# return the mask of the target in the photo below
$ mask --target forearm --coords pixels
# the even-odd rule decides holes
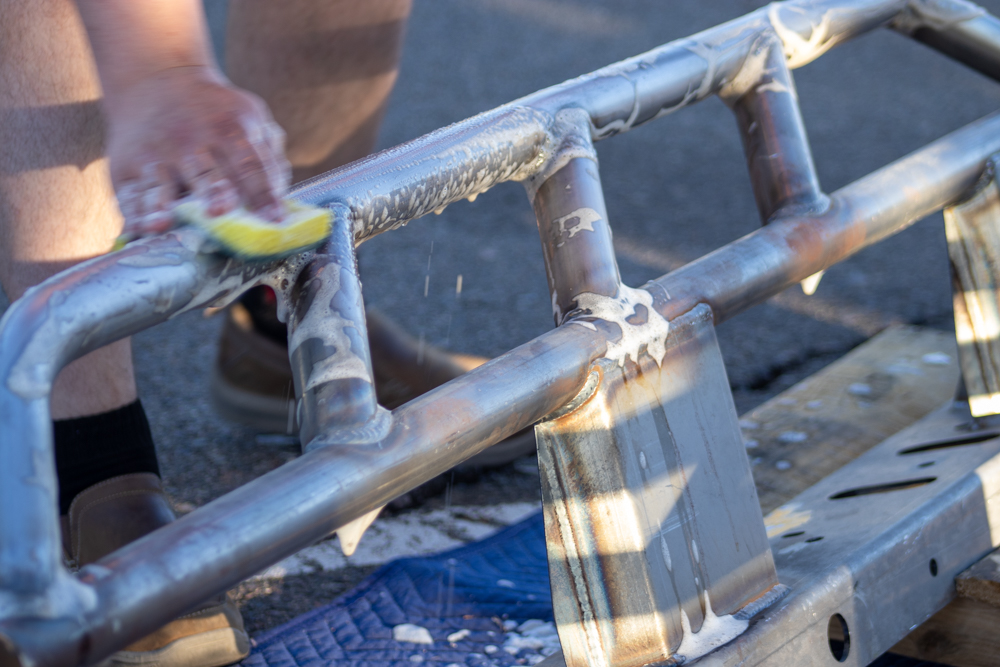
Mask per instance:
[[[113,117],[119,99],[136,84],[171,68],[198,66],[215,66],[202,7],[201,0],[76,0],[92,45],[104,93],[106,110]]]

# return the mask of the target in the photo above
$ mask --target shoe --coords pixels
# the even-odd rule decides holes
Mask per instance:
[[[210,394],[213,406],[219,415],[231,421],[247,425],[261,432],[289,434],[297,433],[296,405],[292,373],[286,345],[257,330],[246,307],[239,301],[226,309],[216,360],[210,379]]]
[[[64,557],[68,566],[74,570],[94,561],[174,520],[174,515],[164,494],[158,476],[148,473],[136,473],[113,478],[90,487],[76,496],[70,507],[68,515],[62,517]],[[116,653],[102,663],[102,667],[220,667],[237,662],[249,654],[250,644],[239,612],[227,595],[223,594],[207,601],[184,615]]]
[[[251,316],[250,310],[240,301],[227,308],[210,388],[213,404],[221,416],[268,433],[296,433],[295,402],[291,370],[286,345],[280,343],[284,335],[277,332],[269,314],[268,301],[255,296],[250,302],[254,312],[263,311],[263,315]],[[397,407],[485,363],[488,358],[449,352],[418,341],[377,310],[368,307],[366,317],[378,403],[389,409]],[[533,428],[527,428],[461,464],[461,468],[489,468],[502,466],[518,458],[536,452]]]

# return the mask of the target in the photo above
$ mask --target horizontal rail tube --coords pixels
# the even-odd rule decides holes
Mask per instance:
[[[293,190],[294,197],[314,205],[343,204],[351,210],[357,243],[463,199],[474,196],[503,181],[523,180],[536,172],[554,151],[552,129],[556,113],[567,108],[582,108],[590,117],[596,139],[606,138],[714,95],[736,76],[761,33],[774,32],[782,41],[790,68],[805,65],[836,45],[887,23],[908,4],[905,0],[802,0],[773,4],[729,22],[533,94],[302,183]]]
[[[380,444],[367,446],[331,446],[315,450],[83,569],[80,580],[94,588],[98,605],[54,634],[50,621],[15,619],[0,621],[0,637],[10,637],[20,652],[39,663],[58,666],[96,660],[167,621],[209,593],[221,591],[521,429],[570,400],[583,384],[591,362],[605,353],[606,341],[618,335],[617,327],[597,321],[597,330],[566,324],[395,410],[391,432]],[[710,304],[718,323],[960,198],[974,185],[990,155],[1000,150],[1000,115],[994,113],[834,193],[830,210],[819,216],[781,219],[647,285],[658,310],[671,320],[701,303]]]
[[[995,80],[1000,81],[1000,21],[973,3],[959,0],[941,4],[929,3],[925,0],[914,0],[909,9],[892,22],[893,28]],[[925,5],[931,11],[921,10]]]

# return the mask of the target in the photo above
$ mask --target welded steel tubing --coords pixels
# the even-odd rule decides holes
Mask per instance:
[[[568,401],[583,384],[591,362],[604,353],[609,329],[564,325],[411,402],[394,412],[390,434],[378,444],[319,448],[83,569],[79,578],[96,593],[97,606],[71,620],[7,619],[0,621],[0,638],[7,637],[9,663],[66,666],[98,659],[166,621],[209,594],[221,591],[519,430]],[[994,113],[834,193],[829,210],[822,215],[780,219],[646,286],[663,315],[672,320],[700,303],[710,304],[718,323],[960,198],[978,180],[989,156],[1000,149],[1000,116]]]
[[[969,194],[985,170],[986,162],[1000,147],[1000,112],[995,112],[831,194],[831,204],[823,214],[781,219],[668,274],[649,285],[659,311],[670,320],[699,303],[709,303],[719,323],[790,286],[903,229]]]
[[[959,0],[953,0],[949,3],[934,3],[930,12],[921,12],[918,8],[931,5],[925,0],[911,3],[914,8],[892,23],[893,27],[932,48],[995,80],[1000,81],[1000,20],[973,4]]]
[[[534,198],[534,207],[543,249],[555,322],[557,326],[577,308],[576,297],[585,292],[611,297],[617,296],[620,278],[596,159],[574,158],[542,184]]]
[[[180,312],[241,291],[277,268],[277,262],[250,266],[197,253],[203,238],[196,233],[177,232],[128,248],[122,252],[88,261],[29,290],[7,310],[0,324],[0,415],[5,432],[0,444],[0,613],[13,597],[39,595],[51,585],[61,570],[61,551],[49,400],[52,383],[63,365],[110,342],[137,333]],[[38,613],[55,613],[51,605],[62,602],[37,599],[27,605],[43,604]]]
[[[392,432],[379,444],[319,447],[82,570],[80,580],[94,588],[99,605],[74,623],[18,619],[0,621],[0,637],[12,638],[25,666],[28,658],[37,664],[68,667],[82,661],[95,661],[179,615],[195,601],[228,588],[373,509],[440,474],[493,443],[528,426],[572,397],[584,380],[590,358],[599,354],[600,341],[583,327],[571,327],[529,343],[394,411]],[[0,640],[0,663],[5,667],[2,644]]]
[[[315,205],[343,204],[350,210],[358,243],[412,220],[484,191],[502,181],[527,179],[558,147],[551,144],[551,128],[559,111],[579,107],[590,116],[595,139],[605,138],[697,102],[713,94],[735,78],[761,33],[772,31],[783,41],[789,68],[807,64],[836,45],[885,24],[907,5],[907,0],[798,0],[771,4],[748,15],[552,87],[307,181],[294,190],[295,197]]]
[[[787,215],[822,210],[829,202],[820,187],[797,97],[794,81],[786,65],[782,44],[772,33],[761,38],[748,60],[740,77],[749,79],[748,84],[733,91],[732,97],[723,96],[733,109],[741,135],[754,194],[761,220],[765,225],[777,214]]]
[[[300,440],[307,449],[319,434],[343,443],[365,437],[364,428],[376,419],[378,412],[366,326],[364,307],[355,253],[352,224],[343,207],[335,207],[331,237],[319,248],[282,295],[288,309],[289,354],[299,403]]]

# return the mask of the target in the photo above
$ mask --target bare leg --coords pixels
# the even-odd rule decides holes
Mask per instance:
[[[293,181],[302,180],[367,155],[374,146],[385,106],[396,79],[406,20],[410,13],[411,0],[283,0],[242,0],[230,4],[226,59],[228,74],[234,83],[263,97],[287,135],[286,154],[293,167]]]
[[[122,227],[103,154],[104,124],[99,105],[101,92],[88,43],[73,0],[0,0],[0,282],[9,299],[17,299],[27,288],[80,261],[107,252]],[[58,377],[52,392],[52,418],[63,419],[113,410],[137,399],[129,342],[124,340],[96,351],[69,365]]]

